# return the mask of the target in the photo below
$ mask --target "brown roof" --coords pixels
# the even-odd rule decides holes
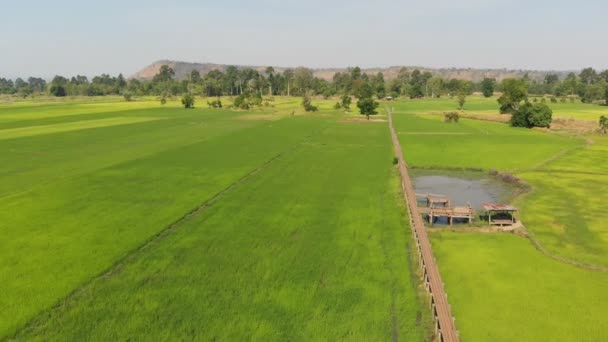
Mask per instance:
[[[517,211],[518,209],[510,205],[502,204],[501,204],[482,203],[483,208],[487,211]]]

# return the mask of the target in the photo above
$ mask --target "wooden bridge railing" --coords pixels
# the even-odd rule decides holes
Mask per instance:
[[[410,218],[410,221],[419,259],[424,285],[430,296],[430,305],[434,320],[435,332],[441,342],[452,342],[459,341],[459,335],[455,325],[455,321],[452,315],[438,267],[432,253],[432,248],[420,213],[417,204],[416,195],[408,172],[407,165],[403,156],[403,152],[393,125],[392,109],[387,109],[388,113],[388,120],[395,152],[398,159],[398,165],[401,178],[401,183]]]

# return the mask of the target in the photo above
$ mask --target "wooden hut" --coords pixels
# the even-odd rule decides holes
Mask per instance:
[[[512,225],[516,223],[514,216],[515,212],[519,210],[511,205],[500,204],[482,203],[482,206],[486,212],[488,219],[489,225],[501,225],[499,226],[508,225]]]

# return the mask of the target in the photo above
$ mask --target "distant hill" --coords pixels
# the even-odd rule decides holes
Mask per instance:
[[[457,68],[428,68],[424,67],[404,66],[411,71],[418,68],[421,72],[430,71],[433,75],[448,79],[454,78],[473,81],[477,82],[486,77],[490,78],[494,78],[499,81],[505,78],[513,78],[522,77],[527,73],[529,78],[535,80],[543,80],[545,76],[550,73],[554,73],[563,79],[571,71],[549,71],[527,70],[491,69]],[[169,65],[175,72],[177,79],[184,79],[194,70],[198,70],[202,76],[215,69],[223,71],[229,66],[225,64],[203,63],[194,63],[165,60],[160,60],[148,66],[131,76],[131,78],[143,80],[151,80],[158,72],[162,65]],[[363,69],[363,72],[371,75],[382,71],[386,80],[394,79],[398,74],[400,70],[403,66],[392,66],[385,68],[371,68]],[[311,68],[316,77],[327,80],[331,80],[335,73],[346,71],[348,68],[335,68],[319,69]],[[268,66],[236,66],[239,68],[252,68],[262,73]],[[272,66],[278,72],[282,72],[289,68]]]

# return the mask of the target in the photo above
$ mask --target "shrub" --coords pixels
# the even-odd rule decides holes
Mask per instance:
[[[241,94],[235,98],[233,105],[237,108],[246,110],[250,109],[250,105],[246,95],[245,94]]]
[[[188,94],[183,95],[182,99],[181,101],[184,106],[184,108],[189,109],[194,107],[195,100],[192,94],[186,93]]]
[[[546,103],[546,98],[544,97],[542,97],[540,101],[540,103],[544,103],[542,104]]]
[[[313,105],[312,105],[310,97],[308,95],[304,95],[302,103],[302,107],[303,106],[305,111],[308,112],[314,112],[318,111],[318,107]]]
[[[213,101],[207,101],[209,107],[212,108],[223,108],[221,100],[219,98]]]
[[[529,128],[536,127],[550,127],[552,119],[552,110],[545,104],[532,104],[528,102],[523,105],[516,111],[512,114],[511,125],[515,127],[525,127]]]
[[[561,103],[566,103],[566,98],[564,97],[563,96],[560,100]]]
[[[334,106],[335,111],[336,110],[340,110],[342,107],[340,103],[341,102],[336,102]]]
[[[394,157],[393,160],[393,165],[397,165],[399,162],[399,161],[398,157]]]
[[[50,94],[57,97],[65,97],[67,94],[67,92],[64,86],[56,84],[52,84],[49,90]]]
[[[127,91],[126,90],[123,94],[123,96],[125,100],[125,101],[130,102],[133,100],[133,97],[131,92]]]
[[[599,120],[599,123],[600,131],[602,134],[606,134],[608,130],[608,117],[602,115]]]
[[[550,102],[553,103],[557,103],[558,102],[556,98],[555,97],[551,97]]]
[[[459,106],[459,109],[462,110],[466,101],[466,93],[463,92],[459,92],[457,99],[457,102]]]
[[[444,113],[444,121],[447,123],[458,123],[459,121],[460,116],[459,113],[455,112],[446,112],[448,113]]]

